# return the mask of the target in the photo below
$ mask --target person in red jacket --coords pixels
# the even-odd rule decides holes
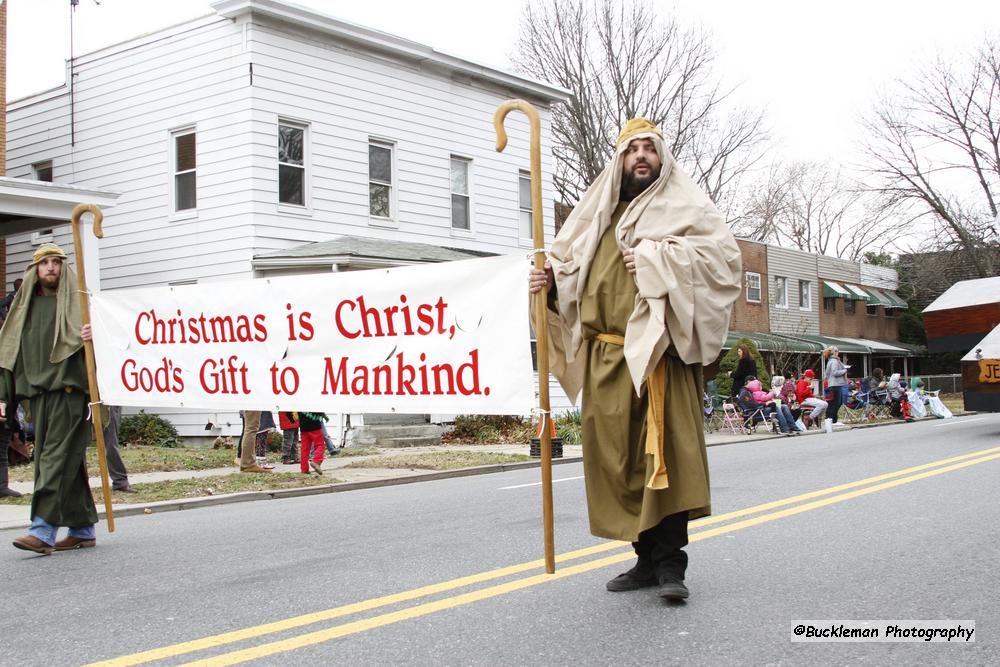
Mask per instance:
[[[796,399],[801,406],[813,409],[809,414],[804,414],[802,419],[807,428],[813,423],[821,420],[827,408],[827,402],[815,396],[813,389],[813,381],[815,374],[813,370],[807,369],[802,374],[796,385],[795,389]]]

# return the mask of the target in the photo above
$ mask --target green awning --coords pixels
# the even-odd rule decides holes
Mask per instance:
[[[870,295],[868,302],[868,306],[876,306],[880,305],[884,307],[890,308],[894,307],[892,303],[885,294],[878,289],[870,287],[865,287],[865,289]]]
[[[892,307],[897,308],[904,309],[908,307],[908,304],[897,295],[894,291],[890,290],[883,290],[883,293],[889,300],[893,304]]]
[[[823,297],[828,298],[853,298],[849,292],[838,282],[827,280],[823,280]]]
[[[859,287],[854,285],[845,283],[845,288],[855,296],[851,297],[855,300],[861,300],[868,301],[869,297],[868,293]]]
[[[754,332],[730,331],[723,349],[732,349],[741,338],[750,339],[757,347],[759,351],[776,352],[787,352],[817,354],[821,352],[824,346],[801,338],[781,335],[772,333]]]
[[[796,334],[795,338],[812,343],[818,346],[820,351],[830,346],[835,346],[843,353],[851,353],[868,354],[870,350],[867,346],[852,341],[839,338],[825,336],[805,334]]]

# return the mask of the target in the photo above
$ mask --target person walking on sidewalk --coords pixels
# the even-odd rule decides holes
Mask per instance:
[[[720,213],[694,180],[682,171],[669,152],[661,130],[646,119],[636,118],[624,125],[612,160],[579,201],[553,242],[545,270],[531,270],[528,291],[547,296],[550,358],[553,370],[571,401],[583,390],[582,415],[584,471],[591,533],[600,537],[631,542],[638,558],[635,567],[606,583],[609,592],[654,587],[665,600],[682,600],[690,594],[684,582],[687,563],[688,521],[710,514],[709,476],[702,419],[702,367],[715,361],[724,342],[732,306],[742,290],[741,251]]]
[[[121,455],[119,444],[119,429],[122,410],[121,406],[108,406],[108,418],[104,428],[104,435],[106,455],[106,461],[108,465],[108,471],[111,478],[113,489],[124,493],[135,493],[129,482],[127,469]]]
[[[300,424],[294,420],[291,412],[287,412],[279,411],[279,424],[282,431],[283,438],[282,447],[282,457],[281,462],[284,464],[294,464],[299,462],[299,434]]]
[[[242,414],[243,418],[243,431],[240,443],[239,467],[241,473],[269,473],[272,471],[257,464],[255,455],[257,435],[261,420],[261,411],[244,410]]]
[[[297,415],[300,429],[300,471],[304,474],[308,474],[311,467],[318,475],[322,475],[322,466],[324,459],[325,442],[323,437],[322,426],[327,417],[324,413],[298,412],[292,415]]]
[[[9,487],[9,452],[13,431],[5,422],[0,421],[0,498],[9,497],[22,497],[21,493]]]
[[[46,242],[38,247],[23,277],[23,285],[14,298],[4,327],[0,333],[0,415],[12,428],[16,417],[15,403],[27,399],[35,425],[34,480],[31,508],[31,525],[27,535],[14,540],[14,547],[45,555],[53,551],[93,547],[96,543],[95,525],[98,519],[85,465],[85,451],[91,439],[91,428],[87,421],[89,399],[87,374],[84,360],[83,341],[90,331],[81,329],[80,304],[75,275],[62,248]],[[57,530],[62,526],[69,527],[69,536],[56,542]]]

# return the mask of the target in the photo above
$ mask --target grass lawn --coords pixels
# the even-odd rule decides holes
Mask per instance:
[[[416,454],[408,454],[373,457],[352,462],[345,468],[373,468],[447,470],[494,464],[522,462],[532,460],[530,456],[522,454],[515,454],[469,451],[451,451]]]
[[[170,448],[132,445],[121,449],[122,457],[129,474],[151,472],[188,470],[201,470],[234,466],[235,449],[217,449],[193,447]],[[10,468],[10,477],[12,481],[31,481],[33,477],[33,465],[29,464]],[[87,451],[87,468],[90,475],[95,476],[99,474],[96,459],[96,447],[89,447]],[[268,461],[273,462],[280,460],[280,454],[268,453]]]
[[[132,504],[200,497],[252,491],[266,491],[282,489],[311,487],[337,483],[342,481],[331,476],[294,473],[244,474],[235,474],[176,480],[170,480],[151,483],[136,483],[131,485],[137,493],[128,494],[114,491],[112,495],[112,504]],[[26,494],[20,498],[5,498],[3,504],[29,505],[31,501],[31,494]],[[99,509],[103,506],[103,490],[99,487],[93,490],[95,502]]]

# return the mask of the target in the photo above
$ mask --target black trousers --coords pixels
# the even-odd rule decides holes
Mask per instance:
[[[826,415],[830,417],[833,423],[838,423],[838,414],[842,401],[842,396],[843,386],[835,386],[828,389],[828,394],[826,394],[832,398],[828,401],[828,405]]]
[[[682,549],[688,545],[688,511],[683,511],[666,517],[654,527],[640,533],[638,542],[632,544],[640,562],[650,565],[661,580],[665,577],[684,579],[689,556]]]

